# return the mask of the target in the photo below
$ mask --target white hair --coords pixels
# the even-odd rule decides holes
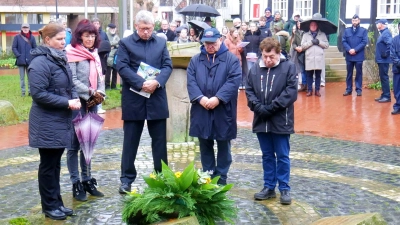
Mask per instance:
[[[233,18],[233,23],[241,23],[241,19],[239,18],[235,18],[234,20]]]
[[[138,12],[136,16],[135,24],[140,24],[138,23],[142,22],[146,24],[154,24],[154,18],[152,13],[146,10],[142,10]]]

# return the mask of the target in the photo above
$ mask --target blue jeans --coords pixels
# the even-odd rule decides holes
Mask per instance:
[[[80,144],[74,129],[72,129],[72,146],[68,149],[67,154],[67,166],[69,171],[71,183],[76,183],[77,181],[83,181],[81,182],[87,181],[91,179],[91,163],[87,165],[84,157],[84,153],[80,149]],[[74,110],[72,115],[73,120],[77,116],[80,111],[83,118],[87,112],[97,113],[97,107],[96,105],[86,110],[86,101],[80,98],[81,106],[80,110]],[[80,178],[79,173],[78,164],[80,164],[82,180]],[[78,152],[80,152],[80,156],[78,161]]]
[[[390,91],[389,78],[388,73],[389,67],[389,63],[378,63],[379,73],[382,89],[381,99],[382,98],[386,98],[391,99]]]
[[[361,92],[362,90],[362,67],[363,63],[361,60],[360,62],[346,61],[347,68],[346,87],[346,92],[352,92],[353,82],[353,72],[354,66],[356,69],[355,84],[356,88],[356,92]]]
[[[227,179],[227,175],[231,164],[232,163],[231,146],[230,140],[217,141],[217,149],[218,147],[217,156],[217,161],[215,161],[215,155],[213,146],[214,146],[214,139],[205,139],[199,138],[200,147],[201,163],[202,163],[203,171],[213,171],[212,177],[220,176],[220,179],[225,180]]]
[[[300,67],[302,72],[301,71],[302,80],[302,84],[305,85],[307,84],[307,77],[305,69],[305,66],[299,62]]]
[[[321,74],[322,70],[309,70],[311,71],[306,71],[307,75],[307,89],[308,91],[312,91],[313,77],[315,71],[315,90],[318,91],[320,90],[321,78]]]
[[[394,105],[393,104],[393,109],[395,110],[400,109],[400,73],[393,73],[393,86],[394,96],[396,101]]]
[[[261,132],[256,134],[257,135],[262,153],[262,162],[264,174],[264,186],[271,190],[275,189],[277,181],[279,185],[278,189],[281,191],[284,190],[290,190],[289,182],[290,176],[290,161],[289,157],[290,147],[289,142],[290,138],[290,134],[285,134],[267,133]]]
[[[24,95],[26,91],[25,84],[25,75],[27,72],[28,66],[18,66],[20,77],[20,85],[22,94]],[[30,93],[30,89],[29,78],[28,76],[28,93]]]

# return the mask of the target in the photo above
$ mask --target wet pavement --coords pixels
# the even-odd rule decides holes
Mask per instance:
[[[239,208],[239,216],[234,224],[287,224],[298,225],[309,224],[323,217],[375,212],[379,212],[389,224],[400,224],[400,146],[400,142],[396,136],[400,130],[395,127],[399,124],[400,116],[391,116],[392,103],[381,104],[372,100],[381,93],[371,90],[364,90],[362,97],[351,96],[343,97],[344,83],[329,83],[321,91],[322,97],[307,97],[301,92],[295,106],[295,129],[297,133],[291,137],[291,193],[294,200],[291,206],[283,206],[279,204],[279,198],[263,201],[253,201],[253,194],[262,188],[262,178],[261,155],[256,137],[251,131],[252,113],[247,109],[244,91],[239,94],[238,138],[232,142],[233,163],[229,175],[228,182],[236,184],[230,193]],[[101,198],[90,197],[88,201],[83,203],[73,200],[65,156],[62,159],[61,189],[65,205],[74,208],[77,215],[53,224],[123,224],[121,220],[121,209],[123,205],[123,197],[118,194],[120,162],[123,136],[120,109],[108,111],[104,116],[106,120],[93,157],[93,175],[99,183],[99,189],[105,193],[105,197]],[[37,185],[37,169],[39,161],[38,151],[27,146],[27,123],[0,128],[0,180],[0,224],[8,218],[26,216],[42,218]],[[200,168],[198,149],[193,143],[168,143],[169,162],[173,169],[181,170],[193,159]],[[146,129],[141,141],[136,163],[139,173],[139,177],[132,185],[142,191],[145,185],[141,175],[146,175],[152,172],[152,162],[149,136]],[[46,224],[52,224],[51,220],[46,220]]]

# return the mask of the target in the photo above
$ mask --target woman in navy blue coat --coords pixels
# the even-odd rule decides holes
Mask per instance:
[[[74,213],[72,210],[64,207],[60,192],[60,160],[65,148],[71,144],[71,128],[72,110],[79,109],[81,106],[73,85],[71,72],[67,64],[67,58],[64,50],[65,38],[65,30],[61,25],[55,24],[49,24],[39,31],[45,43],[30,52],[33,58],[28,70],[29,82],[30,82],[32,98],[32,105],[29,117],[29,146],[39,149],[40,159],[38,174],[39,190],[41,198],[42,209],[45,216],[57,220],[61,220]]]

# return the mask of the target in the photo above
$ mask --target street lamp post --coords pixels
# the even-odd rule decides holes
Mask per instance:
[[[58,10],[58,0],[56,0],[56,19],[60,18],[59,17]]]

